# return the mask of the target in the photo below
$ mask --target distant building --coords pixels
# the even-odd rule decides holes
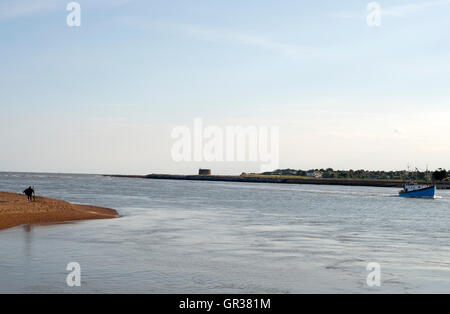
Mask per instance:
[[[308,177],[317,178],[321,178],[323,177],[323,173],[319,171],[309,171],[308,173],[307,171],[307,175]]]
[[[211,170],[209,169],[199,169],[199,175],[203,176],[207,176],[211,175]]]

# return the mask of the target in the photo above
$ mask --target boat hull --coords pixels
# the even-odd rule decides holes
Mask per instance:
[[[407,192],[402,191],[399,195],[401,197],[407,197],[426,198],[434,198],[436,194],[436,186],[431,186],[433,187],[430,187],[418,190]]]

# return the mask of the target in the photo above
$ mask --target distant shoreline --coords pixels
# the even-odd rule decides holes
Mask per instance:
[[[308,178],[291,176],[261,175],[224,176],[218,175],[203,176],[199,175],[180,175],[158,174],[151,174],[149,175],[104,175],[109,177],[124,178],[149,179],[162,180],[178,180],[201,181],[237,182],[258,183],[298,184],[327,185],[356,186],[389,187],[395,187],[402,188],[407,181],[399,180],[384,180],[362,179],[339,179],[317,178]],[[443,182],[445,183],[436,183],[438,189],[450,189],[450,183]],[[418,183],[426,183],[424,182],[418,181]]]
[[[118,213],[112,209],[93,206],[72,204],[67,202],[43,197],[36,197],[36,201],[32,202],[28,202],[26,195],[12,193],[0,192],[0,230],[22,225],[69,222],[73,221],[99,219],[110,219],[119,217]]]

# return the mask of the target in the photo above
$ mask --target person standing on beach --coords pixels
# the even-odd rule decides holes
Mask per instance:
[[[30,186],[25,190],[22,192],[27,196],[28,200],[29,201],[33,201],[33,195],[35,195],[35,193],[34,189]]]

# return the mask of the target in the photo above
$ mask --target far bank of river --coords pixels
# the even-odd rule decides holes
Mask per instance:
[[[149,175],[107,175],[111,177],[135,178],[146,179],[171,180],[213,181],[230,182],[270,183],[289,184],[303,184],[326,185],[362,186],[385,187],[403,187],[407,181],[395,180],[376,180],[346,179],[310,178],[290,176],[275,176],[251,175],[233,176],[211,175],[207,176],[195,175],[179,175],[157,174],[151,174]],[[450,189],[450,182],[442,182],[440,183],[436,183],[438,189]],[[417,183],[426,183],[424,182],[418,181]]]

